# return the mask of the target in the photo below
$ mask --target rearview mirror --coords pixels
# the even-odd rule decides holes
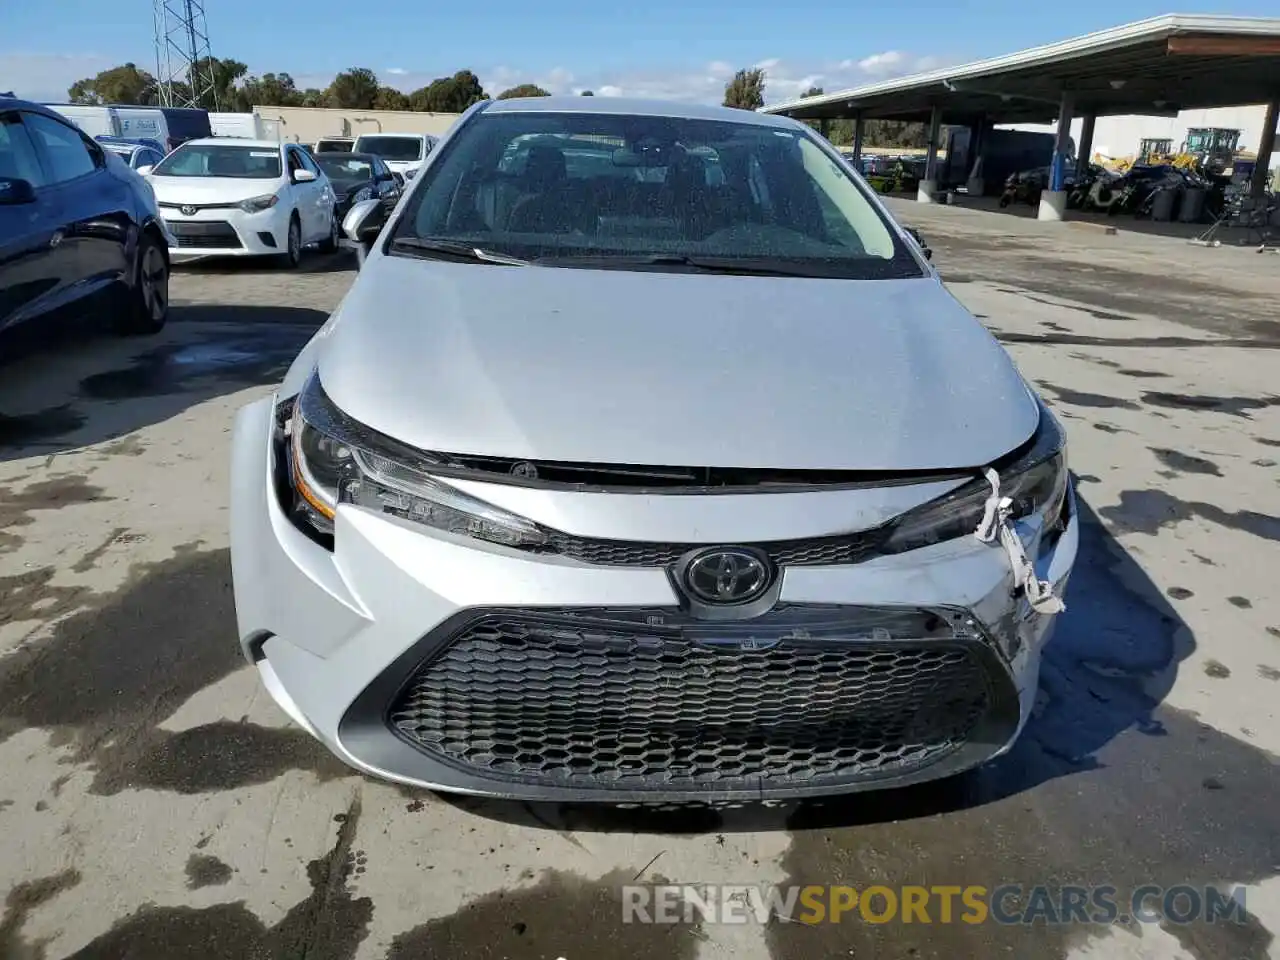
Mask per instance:
[[[376,240],[387,219],[386,208],[381,199],[367,199],[354,204],[345,216],[342,225],[344,235],[355,244],[362,255]]]
[[[303,183],[312,182],[317,179],[316,174],[310,170],[302,168],[293,172],[293,181],[296,183]]]
[[[0,177],[0,205],[14,205],[32,203],[36,200],[35,189],[31,183],[25,179]]]
[[[155,165],[144,165],[137,168],[136,172],[140,175],[145,177],[153,171]]]

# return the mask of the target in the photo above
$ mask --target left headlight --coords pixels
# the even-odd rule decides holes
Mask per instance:
[[[252,198],[242,201],[238,204],[241,209],[247,213],[252,213],[261,212],[275,206],[279,201],[278,195],[274,194],[270,194]]]
[[[372,198],[372,188],[367,185],[350,195],[350,199],[353,204]]]
[[[994,464],[999,475],[1001,495],[1012,499],[1011,515],[1015,519],[1024,519],[1036,515],[1043,517],[1047,527],[1052,527],[1062,518],[1068,483],[1064,430],[1054,414],[1037,398],[1040,410],[1040,422],[1033,438],[1005,461]],[[992,489],[986,480],[979,478],[938,499],[927,503],[899,517],[892,525],[892,532],[882,548],[886,553],[899,553],[928,546],[974,533],[982,519]]]
[[[407,519],[441,531],[511,547],[535,549],[547,543],[547,537],[536,524],[470,496],[430,475],[431,467],[443,465],[439,460],[380,436],[352,420],[336,408],[324,393],[317,374],[313,374],[297,399],[286,429],[288,444],[288,477],[295,499],[295,518],[323,536],[331,536],[338,505],[348,503],[380,513]]]

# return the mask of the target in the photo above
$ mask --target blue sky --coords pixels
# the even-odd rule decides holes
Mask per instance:
[[[240,59],[254,72],[286,70],[303,86],[324,86],[338,70],[351,66],[370,66],[383,82],[408,90],[463,67],[474,69],[491,93],[528,80],[557,92],[594,91],[718,101],[727,75],[740,66],[764,65],[768,73],[767,100],[787,99],[814,82],[832,90],[928,68],[1005,53],[1172,11],[1159,2],[1118,3],[1082,0],[1070,5],[988,0],[980,9],[961,2],[886,3],[802,2],[650,0],[637,4],[570,1],[545,5],[495,0],[470,8],[458,3],[353,3],[348,0],[205,0],[213,54]],[[61,99],[69,82],[129,59],[153,70],[151,0],[0,0],[0,87],[34,99]],[[1264,16],[1277,14],[1276,0],[1237,0],[1231,3],[1200,2],[1192,12]]]

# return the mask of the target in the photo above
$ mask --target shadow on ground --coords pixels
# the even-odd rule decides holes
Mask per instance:
[[[278,381],[302,347],[328,316],[322,311],[308,308],[247,305],[174,305],[167,330],[155,337],[124,341],[105,335],[93,317],[74,318],[31,333],[6,346],[5,370],[0,370],[0,461],[55,453],[118,438],[155,423],[162,422],[203,401],[249,387]]]

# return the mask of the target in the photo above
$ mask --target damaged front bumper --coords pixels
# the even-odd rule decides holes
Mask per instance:
[[[769,609],[748,621],[716,623],[697,618],[666,567],[601,566],[572,558],[524,553],[442,533],[345,503],[336,512],[332,550],[301,533],[280,503],[271,397],[242,409],[236,421],[232,470],[232,555],[237,615],[244,651],[281,707],[345,762],[376,776],[427,788],[533,800],[718,801],[832,794],[918,782],[954,774],[1004,752],[1020,732],[1034,703],[1041,656],[1055,618],[1036,612],[1016,585],[1005,549],[967,536],[907,552],[838,565],[782,565]],[[796,493],[639,496],[597,495],[464,481],[466,491],[574,536],[638,540],[667,538],[690,528],[708,545],[780,540],[869,527],[946,492],[946,483]],[[1037,518],[1015,526],[1039,577],[1061,597],[1076,555],[1079,527],[1069,490],[1064,523],[1046,534]]]

